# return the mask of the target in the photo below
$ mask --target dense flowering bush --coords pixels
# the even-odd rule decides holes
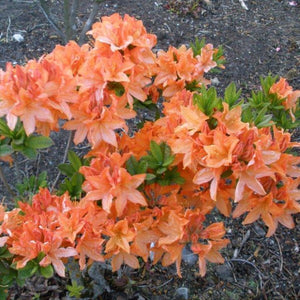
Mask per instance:
[[[299,91],[293,91],[285,80],[268,77],[262,81],[263,90],[255,94],[246,102],[238,102],[240,94],[232,83],[226,90],[224,99],[219,98],[214,88],[205,88],[210,82],[204,75],[215,67],[224,68],[222,50],[198,41],[190,48],[183,46],[153,53],[152,49],[156,43],[156,35],[147,33],[142,23],[127,15],[114,14],[95,24],[89,34],[93,36],[93,44],[80,47],[72,41],[65,46],[58,46],[50,53],[23,66],[7,65],[6,71],[0,70],[0,116],[5,117],[7,124],[1,119],[0,127],[5,157],[12,151],[20,151],[28,155],[28,144],[33,149],[43,148],[36,143],[41,142],[48,146],[46,139],[34,140],[36,132],[47,137],[52,130],[59,130],[58,120],[65,120],[64,129],[75,131],[74,144],[87,140],[92,147],[85,164],[73,156],[73,167],[65,164],[61,169],[67,175],[75,173],[82,178],[78,193],[51,193],[44,187],[33,197],[31,203],[20,202],[17,208],[7,211],[0,205],[0,247],[12,260],[12,265],[21,270],[30,264],[32,274],[39,270],[43,274],[53,274],[52,265],[59,276],[65,276],[65,257],[76,257],[82,270],[92,262],[110,259],[113,271],[126,264],[133,268],[140,268],[139,256],[147,262],[152,251],[154,264],[160,261],[164,267],[176,262],[179,277],[182,251],[188,243],[199,258],[200,275],[205,276],[207,261],[221,264],[224,260],[218,251],[228,244],[223,223],[215,223],[205,226],[205,216],[215,208],[223,215],[237,217],[247,213],[243,224],[249,224],[261,218],[268,227],[267,237],[273,235],[279,223],[289,228],[295,227],[292,215],[300,211],[298,186],[300,182],[299,158],[290,153],[291,147],[300,147],[299,143],[291,142],[289,133],[283,130],[297,125]],[[158,111],[156,103],[164,98],[162,116],[158,114],[156,120],[146,122],[133,136],[129,136],[126,120],[135,117],[139,106]],[[232,214],[232,201],[237,204]]]

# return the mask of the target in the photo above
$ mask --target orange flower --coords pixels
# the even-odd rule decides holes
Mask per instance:
[[[111,263],[112,267],[112,271],[114,272],[120,269],[121,265],[124,263],[134,269],[136,269],[140,267],[139,262],[136,256],[126,252],[122,250],[120,250],[118,254],[113,255]]]
[[[286,109],[290,111],[290,113],[293,123],[296,120],[294,115],[293,112],[295,112],[298,100],[300,96],[300,90],[293,91],[292,87],[288,84],[285,78],[280,78],[280,80],[272,85],[269,91],[270,94],[275,94],[277,95],[279,99],[284,99],[283,104]]]
[[[157,241],[159,237],[158,233],[153,230],[151,230],[151,226],[153,222],[153,221],[152,217],[148,217],[146,220],[141,223],[138,223],[134,224],[134,226],[136,230],[136,236],[131,247],[131,252],[136,255],[141,256],[146,263],[147,261],[149,256],[150,250],[150,244],[153,243],[157,242]]]
[[[201,54],[197,56],[196,57],[198,61],[198,62],[195,67],[196,67],[196,71],[197,77],[200,76],[205,72],[206,73],[211,69],[217,66],[217,63],[214,61],[213,60],[214,49],[212,44],[206,44],[201,50]]]
[[[86,265],[86,258],[87,256],[90,260],[97,261],[104,261],[104,258],[102,254],[101,255],[102,249],[102,245],[104,241],[102,238],[97,235],[93,233],[93,228],[85,228],[84,232],[77,242],[76,250],[79,254],[79,262],[80,268],[82,271],[85,267]]]
[[[128,225],[128,220],[124,219],[111,226],[108,227],[106,231],[110,238],[106,244],[105,251],[107,253],[118,253],[121,249],[125,252],[129,254],[130,252],[130,247],[129,242],[132,242],[136,235],[136,234]]]
[[[105,161],[105,164],[96,166],[93,162],[92,168],[86,167],[81,169],[81,172],[85,175],[86,179],[82,188],[88,193],[83,199],[83,201],[87,201],[102,200],[102,206],[105,211],[111,212],[111,207],[113,203],[113,199],[118,216],[121,216],[125,208],[128,201],[142,205],[147,207],[147,203],[141,193],[137,189],[138,186],[143,183],[146,174],[140,174],[131,176],[126,169],[120,167],[124,162],[124,158],[128,159],[128,155],[124,155],[122,160],[121,155],[115,153],[109,157],[104,157]],[[88,175],[89,169],[96,175]],[[94,166],[96,169],[92,170]]]
[[[224,263],[224,259],[219,252],[219,250],[225,247],[229,242],[229,240],[225,239],[221,240],[213,241],[208,241],[208,244],[203,244],[199,243],[191,245],[191,250],[196,254],[198,255],[199,259],[198,259],[200,274],[201,277],[204,277],[206,273],[206,260],[207,260],[214,263]]]
[[[46,255],[40,262],[39,264],[44,267],[49,266],[47,265],[52,264],[55,270],[59,276],[64,277],[65,277],[65,267],[61,259],[61,258],[74,256],[78,253],[77,252],[73,247],[61,247],[62,245],[62,238],[53,234],[49,232],[49,234],[45,232],[45,241],[43,245],[42,246],[42,250]]]
[[[67,122],[64,126],[65,129],[72,130],[76,130],[74,138],[74,143],[77,144],[83,141],[86,136],[94,148],[103,141],[116,147],[117,147],[117,143],[116,136],[114,130],[120,128],[126,128],[126,125],[124,121],[109,110],[108,108],[104,107],[100,110],[95,108],[93,111],[89,111],[88,107],[89,103],[85,103],[85,104],[81,106],[81,110],[74,111],[74,115],[75,119]]]
[[[167,212],[167,210],[162,210],[167,213],[162,220],[158,223],[157,227],[161,232],[161,233],[165,235],[158,240],[158,246],[171,244],[179,240],[183,237],[184,233],[184,229],[185,225],[189,222],[183,217],[181,217],[174,211]]]
[[[92,34],[96,41],[96,47],[99,47],[99,43],[102,43],[110,45],[110,48],[113,52],[126,49],[130,45],[139,47],[152,48],[156,43],[156,36],[151,34],[147,34],[142,22],[128,15],[126,13],[123,20],[120,15],[116,13],[108,17],[102,17],[101,22],[95,23],[92,28],[93,29],[87,33]]]
[[[233,136],[228,136],[224,135],[220,130],[214,130],[213,144],[203,147],[207,155],[203,160],[204,165],[211,168],[218,168],[222,166],[229,166],[233,161],[233,157],[232,157],[234,149],[238,143],[239,139]]]
[[[239,105],[229,110],[229,105],[225,102],[223,102],[223,112],[218,111],[212,116],[218,120],[218,127],[222,126],[223,128],[224,126],[224,131],[228,133],[229,134],[238,134],[244,129],[248,129],[249,125],[248,123],[243,123],[241,120],[242,107]]]

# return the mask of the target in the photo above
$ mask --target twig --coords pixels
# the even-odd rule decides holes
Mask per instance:
[[[100,5],[100,1],[101,2],[105,1],[103,0],[99,1],[93,1],[93,6],[89,16],[80,34],[78,42],[80,46],[83,43],[86,32],[89,30],[97,14]]]
[[[75,131],[70,131],[66,147],[64,154],[64,156],[62,162],[63,163],[65,163],[67,158],[68,152],[75,134]],[[56,177],[50,190],[52,192],[56,185],[60,177],[61,173],[60,171],[59,171]]]
[[[64,0],[64,6],[63,4],[64,14],[64,20],[65,32],[66,42],[70,40],[71,40],[72,36],[71,38],[71,17],[70,4],[70,0]]]
[[[17,180],[20,184],[22,182],[22,178],[20,172],[19,163],[17,159],[17,154],[15,151],[12,155],[12,156],[14,160],[14,164],[17,178]]]
[[[154,289],[158,289],[166,285],[174,279],[172,278],[169,279],[169,280],[164,283],[160,285],[155,287]]]
[[[51,19],[50,13],[46,4],[45,0],[39,0],[38,3],[41,10],[48,21],[53,28],[57,33],[64,41],[65,43],[67,42],[65,34],[64,34],[52,18]]]
[[[2,181],[7,190],[12,197],[16,197],[16,194],[15,193],[10,187],[3,172],[1,165],[0,166],[0,178]]]
[[[280,257],[280,272],[282,272],[283,266],[283,257],[281,247],[278,239],[276,235],[274,235],[276,241],[279,249]]]
[[[239,248],[240,249],[236,248],[233,255],[233,258],[236,258],[239,254],[243,246],[249,238],[250,236],[250,230],[248,230],[243,238],[243,239]]]
[[[76,33],[76,13],[78,9],[79,5],[79,0],[73,0],[71,8],[70,17],[71,34],[71,39],[75,39]]]
[[[9,41],[8,36],[9,38],[9,34],[11,23],[11,19],[9,15],[8,17],[8,26],[6,32],[6,41],[7,43]]]
[[[40,162],[41,156],[38,152],[38,154],[36,162],[36,170],[35,181],[33,191],[36,191],[37,184],[38,182],[39,171],[40,167]]]
[[[239,0],[240,3],[243,9],[244,8],[246,10],[248,10],[248,8],[244,1],[245,0]]]

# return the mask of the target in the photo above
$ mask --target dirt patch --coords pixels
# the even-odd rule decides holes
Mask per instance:
[[[196,39],[204,38],[215,46],[223,45],[227,62],[225,71],[211,76],[219,81],[217,88],[220,93],[232,80],[243,89],[243,96],[249,96],[250,91],[259,87],[259,76],[271,73],[286,77],[293,89],[300,89],[300,40],[299,29],[300,1],[276,0],[267,1],[251,0],[245,1],[249,9],[245,11],[238,0],[211,0],[212,6],[200,5],[196,15],[192,13],[182,14],[185,1],[176,9],[170,10],[170,1],[164,0],[135,1],[131,0],[117,1],[105,1],[101,5],[97,18],[117,12],[122,14],[126,13],[142,20],[148,31],[157,35],[158,39],[157,49],[167,49],[169,45],[178,46],[182,44],[188,45]],[[241,219],[237,220],[223,219],[213,214],[212,218],[225,221],[226,226],[231,243],[223,253],[227,261],[223,266],[210,265],[205,279],[197,276],[197,263],[191,266],[184,262],[182,269],[183,279],[178,278],[173,267],[165,269],[160,266],[145,265],[139,272],[127,271],[126,276],[132,280],[118,287],[114,286],[117,276],[106,271],[105,277],[112,287],[111,292],[104,294],[102,299],[174,299],[176,288],[188,288],[188,299],[297,299],[300,295],[300,269],[299,260],[300,222],[299,215],[295,216],[296,228],[290,231],[280,226],[276,235],[270,238],[265,238],[265,226],[259,222],[251,226],[241,226]],[[51,51],[55,45],[62,42],[49,25],[41,12],[33,1],[19,1],[0,0],[0,67],[4,68],[7,61],[20,64]],[[64,131],[52,135],[56,145],[52,147],[35,162],[29,162],[20,157],[19,165],[23,177],[47,169],[50,182],[54,179],[57,173],[55,166],[59,163],[67,142],[67,135]],[[44,285],[44,291],[40,293],[42,299],[55,299],[64,297],[66,281],[55,278],[41,283],[37,280],[23,288],[12,291],[11,299],[27,299],[32,297],[31,286]],[[77,24],[81,25],[89,11],[89,6],[83,2]],[[17,175],[5,164],[3,169],[13,183],[17,181]],[[58,21],[62,19],[57,5],[52,10]],[[12,203],[0,183],[1,197],[6,196],[6,203]],[[13,38],[14,34],[20,34],[25,40],[18,42]],[[76,147],[75,152],[84,151],[84,147]],[[297,132],[294,139],[299,139]]]

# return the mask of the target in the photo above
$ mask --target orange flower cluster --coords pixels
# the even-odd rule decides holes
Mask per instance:
[[[205,46],[200,56],[193,58],[192,50],[182,47],[178,50],[171,47],[167,54],[160,53],[158,59],[151,49],[156,45],[156,36],[148,33],[141,22],[127,15],[122,18],[118,13],[108,17],[103,17],[102,22],[94,23],[93,28],[89,33],[95,40],[93,48],[86,44],[81,47],[72,41],[65,46],[57,46],[52,53],[44,56],[38,61],[29,61],[24,67],[8,64],[5,72],[0,69],[0,117],[6,116],[9,128],[14,129],[18,118],[22,120],[27,136],[35,131],[48,136],[51,130],[58,130],[58,119],[68,120],[63,127],[68,130],[77,130],[73,141],[77,144],[83,141],[86,137],[94,148],[102,141],[117,147],[115,129],[127,129],[124,119],[134,118],[136,113],[132,110],[134,99],[145,101],[149,95],[157,95],[153,101],[157,100],[159,88],[164,80],[169,80],[164,84],[165,94],[170,94],[170,90],[175,91],[184,87],[185,83],[196,79],[199,84],[209,82],[203,78],[204,73],[216,66],[212,56],[215,49],[210,45]],[[153,86],[152,79],[157,76]]]
[[[298,166],[300,159],[285,151],[300,144],[290,142],[290,135],[274,127],[260,129],[241,120],[242,105],[230,106],[225,102],[214,107],[209,114],[197,104],[194,97],[196,93],[189,91],[187,87],[192,85],[194,90],[208,83],[203,75],[218,64],[212,59],[217,50],[210,44],[203,47],[199,55],[194,56],[192,49],[170,47],[167,52],[161,51],[156,55],[151,50],[156,42],[156,36],[147,33],[142,23],[127,15],[123,18],[117,13],[95,24],[90,32],[95,41],[93,47],[86,45],[80,47],[72,41],[64,47],[58,45],[53,52],[37,61],[31,61],[23,67],[8,64],[6,72],[0,71],[0,116],[5,116],[11,130],[15,127],[18,117],[23,122],[26,133],[30,134],[36,131],[46,135],[52,130],[58,130],[58,119],[67,120],[63,128],[76,131],[74,140],[76,144],[88,139],[92,148],[88,155],[93,157],[89,166],[81,167],[80,172],[86,177],[82,187],[86,194],[79,202],[72,202],[67,194],[60,196],[51,195],[46,188],[33,197],[32,204],[19,203],[20,208],[7,212],[0,205],[0,247],[7,245],[19,269],[43,252],[42,267],[52,264],[58,274],[64,276],[64,258],[72,256],[78,258],[81,269],[85,268],[87,257],[90,262],[111,259],[113,271],[118,270],[123,263],[135,268],[139,267],[138,256],[146,262],[153,253],[153,263],[161,261],[164,267],[176,262],[179,277],[182,251],[186,245],[191,245],[191,249],[199,258],[200,275],[204,277],[206,270],[206,261],[220,263],[224,261],[219,251],[228,244],[223,223],[214,223],[204,227],[205,216],[216,207],[224,216],[230,216],[232,209],[232,200],[237,203],[233,217],[248,213],[244,224],[252,223],[261,217],[268,227],[267,237],[274,233],[279,222],[290,229],[294,227],[292,214],[300,212],[299,197],[300,170]],[[156,102],[160,91],[165,98],[163,117],[154,122],[148,122],[131,138],[125,132],[122,136],[116,135],[116,129],[127,130],[125,120],[136,116],[133,108],[134,100]],[[126,164],[132,156],[143,164],[148,163],[142,159],[150,153],[151,142],[166,143],[174,155],[168,157],[168,163],[160,164],[156,175],[149,164],[144,172],[132,174]],[[293,92],[283,78],[269,90],[285,101],[286,109],[293,111],[299,91]],[[163,178],[167,172],[180,177],[182,184],[160,184],[150,179],[158,174]],[[159,151],[157,156],[164,156]]]
[[[216,223],[204,228],[202,224],[204,217],[200,211],[187,209],[184,214],[178,207],[168,206],[164,199],[165,207],[145,208],[147,203],[144,197],[132,187],[126,185],[123,192],[121,189],[124,182],[119,182],[112,192],[119,193],[115,201],[117,209],[120,202],[129,200],[121,215],[117,218],[118,212],[111,208],[109,213],[92,199],[105,198],[98,193],[88,194],[86,198],[79,202],[72,202],[67,194],[59,197],[53,195],[46,189],[41,189],[39,193],[33,197],[32,205],[19,202],[20,207],[8,212],[4,212],[4,207],[0,205],[0,234],[5,234],[0,240],[0,247],[6,245],[13,256],[18,268],[24,267],[28,261],[35,259],[42,252],[44,256],[39,265],[46,267],[51,263],[59,276],[65,276],[64,258],[72,256],[79,259],[81,270],[86,266],[86,258],[90,259],[89,264],[93,261],[102,261],[111,257],[113,271],[118,270],[123,263],[135,268],[139,267],[137,256],[142,257],[146,263],[152,250],[154,254],[154,264],[162,257],[162,264],[166,266],[176,262],[179,277],[180,276],[181,250],[192,239],[196,240],[200,238],[207,241],[208,245],[196,244],[197,250],[204,248],[199,255],[199,262],[201,262],[201,275],[205,275],[205,259],[214,262],[223,262],[222,256],[216,251],[228,244],[228,240],[222,240],[225,230],[222,223]],[[86,184],[94,178],[97,182],[101,176],[90,176]],[[134,202],[136,196],[142,203]],[[162,194],[158,198],[168,198]],[[146,209],[140,209],[141,205]],[[134,180],[131,185],[136,184]]]
[[[134,138],[123,137],[123,150],[129,151],[139,158],[149,147],[149,140],[166,141],[176,155],[175,162],[179,172],[186,182],[178,192],[177,196],[187,208],[197,207],[206,215],[215,205],[224,216],[231,216],[231,199],[238,204],[233,214],[233,218],[249,212],[243,224],[252,223],[261,217],[269,229],[266,236],[271,236],[276,230],[278,222],[291,229],[295,226],[291,215],[300,211],[298,186],[300,182],[300,170],[298,166],[300,158],[286,152],[287,148],[300,147],[300,143],[290,142],[290,133],[285,133],[275,127],[259,129],[241,121],[242,106],[236,106],[230,110],[226,102],[222,102],[223,108],[215,111],[211,117],[205,115],[193,102],[193,93],[183,89],[163,105],[165,117],[158,120],[154,123],[146,126],[147,134],[142,130]],[[209,119],[215,119],[216,125],[210,126]],[[144,135],[143,142],[139,142]],[[143,144],[145,149],[140,149]]]

